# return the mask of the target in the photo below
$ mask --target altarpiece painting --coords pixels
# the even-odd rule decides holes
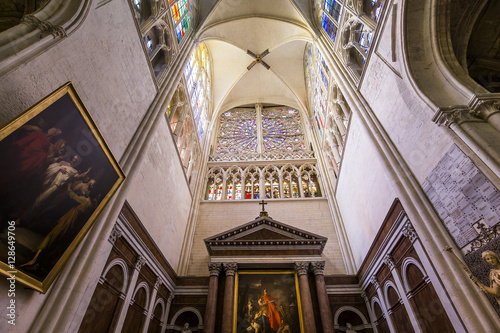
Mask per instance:
[[[233,325],[233,332],[238,333],[248,332],[255,333],[304,333],[303,329],[300,296],[296,274],[292,271],[239,271],[236,276]]]

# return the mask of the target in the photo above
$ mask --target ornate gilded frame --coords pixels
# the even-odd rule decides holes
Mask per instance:
[[[37,200],[44,189],[42,181],[47,180],[48,166],[57,163],[68,163],[70,156],[79,155],[78,161],[71,164],[79,173],[76,177],[68,178],[58,192],[58,199],[65,203],[64,207],[51,200],[45,200],[39,216],[34,214],[34,205],[18,203],[13,199],[9,202],[0,202],[0,272],[33,289],[45,293],[62,269],[93,224],[125,179],[125,175],[113,155],[71,82],[68,82],[6,125],[0,131],[0,154],[10,158],[11,165],[0,162],[0,173],[12,174],[11,179],[4,177],[3,182],[10,182],[15,189],[0,189],[0,197],[11,198],[16,195],[20,198],[19,193],[31,193]],[[60,129],[59,141],[61,154],[56,158],[48,157],[56,155],[45,152],[37,153],[38,160],[47,155],[28,175],[39,182],[27,183],[24,178],[28,174],[25,169],[9,170],[18,165],[23,165],[22,158],[34,151],[25,142],[38,134],[39,141],[47,140],[43,136],[50,137],[48,127],[56,127]],[[48,237],[55,234],[55,239],[48,248],[43,248],[36,264],[19,267],[35,254]],[[55,226],[59,228],[64,222],[68,228],[64,233],[54,233]],[[77,187],[78,181],[87,186],[91,178],[95,181],[90,188],[83,186]],[[92,170],[84,175],[83,168]],[[51,149],[55,145],[53,139],[50,144]],[[49,216],[60,216],[53,219]],[[14,179],[20,180],[15,184]],[[45,124],[45,129],[40,125]]]

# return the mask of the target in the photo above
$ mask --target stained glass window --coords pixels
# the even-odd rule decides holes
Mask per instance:
[[[209,61],[206,48],[204,44],[200,44],[198,48],[194,50],[192,55],[184,71],[187,82],[187,87],[190,98],[191,105],[196,126],[200,141],[202,140],[207,124],[208,101],[209,101],[211,89],[210,90]]]
[[[191,15],[190,10],[191,6],[189,4],[188,0],[179,0],[177,1],[170,1],[170,8],[172,20],[175,27],[175,34],[179,44],[186,33],[189,29],[191,24]]]
[[[284,108],[282,109],[264,109],[262,112],[262,126],[263,148],[264,152],[285,150],[286,151],[299,151],[305,149],[304,139],[300,125],[300,117],[297,110]]]
[[[254,153],[260,151],[264,153],[273,152],[293,152],[304,151],[306,148],[304,141],[304,137],[301,129],[299,112],[295,109],[283,107],[272,107],[263,109],[259,118],[255,109],[233,109],[222,114],[220,118],[220,127],[218,144],[217,149],[217,153]],[[260,131],[260,138],[257,119],[261,118]],[[258,147],[260,139],[262,143],[262,147]]]
[[[242,151],[247,152],[257,152],[257,130],[256,113],[254,109],[248,110],[243,109],[239,110],[233,110],[223,113],[220,118],[220,126],[217,152],[237,153]]]

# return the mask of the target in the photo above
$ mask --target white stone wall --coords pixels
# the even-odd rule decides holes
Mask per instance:
[[[344,264],[341,253],[331,214],[326,199],[292,199],[288,200],[269,200],[265,207],[271,217],[275,220],[328,238],[322,257],[326,261],[325,274],[345,274]],[[200,206],[188,270],[188,275],[205,276],[209,274],[207,264],[210,259],[203,240],[214,235],[254,220],[258,216],[261,209],[257,201],[245,201],[239,202],[202,202]]]
[[[349,136],[347,140],[337,187],[336,197],[342,216],[348,239],[350,244],[357,269],[360,267],[388,211],[397,195],[396,191],[377,150],[377,148],[362,125],[358,116],[354,113],[351,119]]]
[[[192,201],[191,195],[177,151],[176,147],[169,130],[165,117],[159,123],[151,143],[139,168],[138,173],[134,179],[133,188],[128,194],[127,199],[142,223],[147,228],[148,232],[172,267],[177,270],[183,240],[190,208]]]

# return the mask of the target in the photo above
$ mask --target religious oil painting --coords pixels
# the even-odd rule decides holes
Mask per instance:
[[[0,271],[31,288],[45,293],[96,219],[123,181],[125,176],[71,83],[67,83],[5,126],[0,132],[0,223]]]
[[[233,325],[233,333],[304,333],[303,329],[300,296],[296,274],[292,271],[239,271],[236,276]]]

